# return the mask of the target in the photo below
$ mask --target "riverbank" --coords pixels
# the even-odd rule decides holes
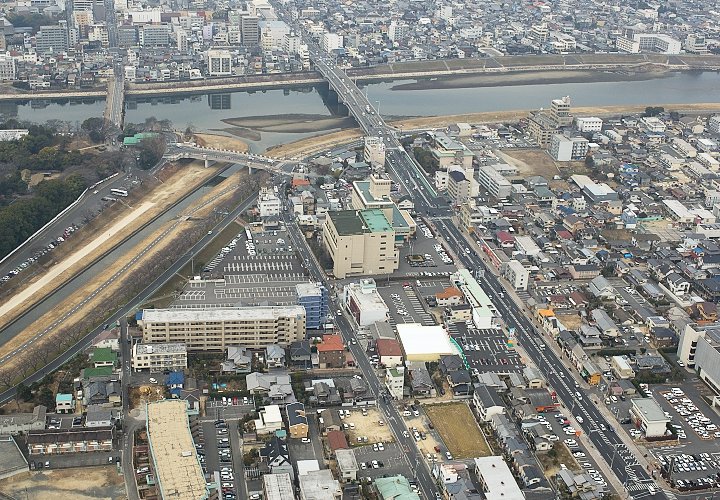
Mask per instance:
[[[284,115],[261,116],[246,117],[223,119],[222,122],[237,128],[252,130],[257,132],[294,133],[307,133],[349,128],[356,126],[355,120],[351,117],[332,116],[313,114],[282,114]]]
[[[545,84],[584,83],[639,81],[644,81],[671,76],[677,72],[659,68],[655,68],[651,70],[634,72],[624,71],[568,70],[510,72],[497,74],[458,75],[419,80],[415,82],[399,84],[390,88],[394,91],[411,91],[437,89],[478,88],[489,87],[534,85]]]
[[[437,116],[417,117],[386,117],[387,123],[401,132],[417,129],[426,129],[443,128],[456,123],[484,124],[503,123],[514,123],[528,116],[529,110],[514,110],[510,111],[485,112]],[[319,135],[268,148],[265,152],[268,156],[279,158],[287,158],[297,156],[309,156],[328,149],[339,144],[355,141],[362,138],[363,134],[357,127],[327,134]],[[588,116],[609,117],[644,112],[646,105],[619,105],[612,106],[573,107],[573,114],[577,116]],[[654,105],[663,107],[669,111],[676,111],[682,114],[707,114],[720,112],[720,103],[670,104],[659,104]],[[283,118],[263,117],[267,120],[281,120]]]

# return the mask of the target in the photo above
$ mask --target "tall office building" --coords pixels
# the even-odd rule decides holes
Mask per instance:
[[[170,30],[168,24],[162,24],[156,25],[152,24],[148,24],[141,27],[139,31],[139,44],[144,47],[149,47],[168,46],[170,38]]]
[[[241,41],[241,46],[251,47],[259,45],[260,38],[259,19],[257,16],[246,15],[242,15],[240,19]]]

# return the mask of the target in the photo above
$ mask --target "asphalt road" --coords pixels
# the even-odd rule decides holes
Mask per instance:
[[[573,375],[551,349],[541,350],[538,346],[546,341],[526,317],[520,307],[512,301],[510,293],[504,294],[505,290],[503,286],[487,267],[482,259],[474,253],[468,254],[463,252],[459,254],[461,262],[469,269],[486,269],[484,279],[479,283],[492,299],[500,317],[508,324],[516,328],[516,334],[526,352],[544,374],[560,400],[574,416],[582,415],[583,421],[580,427],[604,458],[607,464],[606,468],[611,469],[628,491],[631,498],[651,498],[655,499],[668,498],[660,488],[631,454],[627,452],[625,446],[613,430],[614,426],[608,423],[589,397],[576,396],[583,390],[577,388]],[[457,248],[465,247],[466,243],[462,233],[450,222],[441,218],[435,224],[443,238]],[[608,431],[603,431],[601,425],[605,426]]]

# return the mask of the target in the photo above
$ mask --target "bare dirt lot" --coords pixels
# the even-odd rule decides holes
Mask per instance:
[[[565,181],[554,181],[552,177],[559,175],[566,177],[575,174],[587,174],[588,170],[584,163],[579,161],[567,162],[556,162],[552,158],[546,151],[539,149],[523,149],[521,150],[513,150],[495,151],[501,158],[518,168],[518,175],[522,177],[534,175],[539,175],[545,177],[549,182],[552,188],[559,188],[566,187]],[[555,184],[562,183],[562,186]]]
[[[118,500],[126,498],[123,476],[119,474],[114,466],[104,467],[85,467],[78,469],[55,470],[22,474],[0,481],[0,492],[12,498],[26,500],[88,500],[105,499]]]
[[[350,142],[361,138],[362,134],[359,129],[349,129],[337,132],[321,135],[269,148],[266,152],[268,156],[276,158],[287,158],[297,156],[304,156],[314,154],[346,142]]]
[[[467,404],[463,403],[451,403],[447,404],[429,405],[423,408],[454,458],[465,459],[476,457],[482,457],[491,455],[491,451]]]
[[[368,408],[367,416],[363,416],[361,410],[352,410],[350,416],[344,419],[343,423],[351,423],[355,424],[355,429],[347,430],[349,443],[353,446],[370,444],[380,442],[386,443],[394,441],[393,435],[387,424],[380,426],[378,420],[384,420],[379,411],[373,408]],[[357,438],[363,436],[368,438],[367,442],[358,442]]]
[[[194,136],[195,140],[198,145],[213,148],[224,149],[241,152],[246,152],[250,149],[247,143],[237,138],[217,134],[197,133]]]

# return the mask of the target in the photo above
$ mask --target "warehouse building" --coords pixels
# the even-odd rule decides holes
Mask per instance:
[[[429,326],[424,326],[418,323],[397,324],[398,336],[402,345],[406,361],[412,361],[429,362],[438,361],[442,355],[450,355],[459,354],[458,348],[452,343],[447,332],[441,325]]]
[[[388,320],[389,316],[389,309],[378,292],[375,280],[371,278],[363,279],[356,283],[347,284],[344,288],[343,301],[346,308],[354,318],[357,324],[362,327],[369,326],[377,322],[383,322]]]

